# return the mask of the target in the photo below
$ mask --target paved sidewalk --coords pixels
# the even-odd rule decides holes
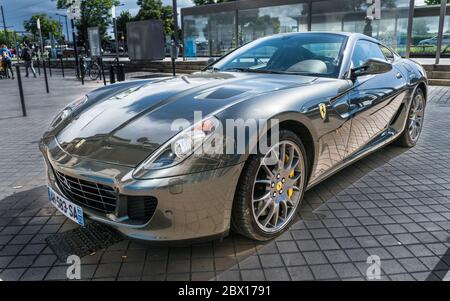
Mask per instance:
[[[450,222],[450,134],[450,88],[431,87],[424,131],[418,145],[410,150],[389,146],[345,169],[306,193],[300,212],[301,218],[284,235],[268,243],[256,243],[233,233],[223,241],[183,247],[165,247],[151,246],[125,240],[82,259],[82,280],[298,280],[327,279],[364,280],[369,266],[367,260],[370,254],[381,258],[381,278],[388,280],[441,280],[448,273],[450,264],[449,238]],[[67,103],[102,83],[87,83],[83,88],[79,82],[52,78],[50,82],[52,93],[47,96],[42,80],[24,79],[29,117],[21,118],[15,81],[0,81],[0,125],[2,146],[0,150],[0,259],[0,278],[4,280],[66,280],[67,263],[57,261],[55,254],[46,246],[45,237],[78,227],[60,215],[47,202],[43,164],[37,146],[38,139],[49,123],[51,117]]]

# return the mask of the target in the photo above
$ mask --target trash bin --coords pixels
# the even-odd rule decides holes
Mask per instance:
[[[117,81],[121,82],[119,81],[125,81],[125,75],[124,68],[124,64],[118,64],[116,65]]]
[[[110,84],[114,84],[116,82],[115,77],[114,71],[114,67],[111,63],[110,68]]]

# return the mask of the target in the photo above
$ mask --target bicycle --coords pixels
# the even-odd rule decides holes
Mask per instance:
[[[97,80],[100,76],[101,72],[101,68],[97,61],[98,60],[92,60],[88,62],[84,56],[80,56],[80,72],[82,77],[85,78],[87,74],[91,80]]]

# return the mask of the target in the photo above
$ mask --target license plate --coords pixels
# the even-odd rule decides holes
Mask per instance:
[[[48,193],[49,201],[62,213],[67,217],[78,224],[84,227],[84,222],[83,209],[79,206],[71,202],[54,191],[52,188],[48,187]]]

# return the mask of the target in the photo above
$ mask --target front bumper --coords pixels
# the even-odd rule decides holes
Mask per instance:
[[[65,197],[74,202],[59,186],[55,178],[55,171],[78,179],[112,187],[118,195],[116,209],[111,213],[103,213],[92,209],[75,202],[82,207],[87,218],[102,223],[112,226],[129,238],[150,241],[179,241],[202,240],[210,238],[218,238],[227,234],[229,230],[232,206],[235,190],[243,163],[219,169],[172,177],[143,180],[137,180],[132,177],[132,168],[68,155],[60,147],[54,138],[48,145],[40,144],[40,149],[43,154],[47,165],[48,185]],[[151,218],[144,223],[137,223],[127,216],[127,200],[128,196],[150,196],[157,199],[157,206]]]

